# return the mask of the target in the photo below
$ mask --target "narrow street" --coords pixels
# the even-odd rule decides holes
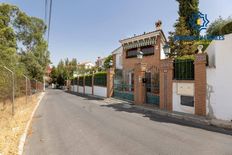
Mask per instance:
[[[60,90],[47,90],[46,94],[43,99],[34,117],[32,125],[32,132],[28,135],[24,151],[25,155],[83,155],[124,155],[128,154],[133,155],[166,155],[183,154],[216,155],[232,155],[232,136],[228,134],[224,134],[207,130],[174,123],[170,121],[165,121],[161,118],[151,119],[138,112],[129,110],[127,111],[118,109],[111,105],[107,105],[103,100],[78,96],[66,93]]]

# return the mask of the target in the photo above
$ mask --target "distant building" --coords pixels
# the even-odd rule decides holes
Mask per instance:
[[[113,67],[116,69],[120,69],[121,70],[123,68],[122,63],[122,58],[123,48],[121,45],[120,47],[116,49],[112,52],[113,60]]]
[[[105,60],[106,60],[106,57],[100,58],[102,57],[98,57],[95,63],[96,65],[96,67],[103,68]]]
[[[88,61],[85,62],[79,63],[78,62],[77,67],[80,68],[87,69],[91,69],[95,66],[92,62]]]

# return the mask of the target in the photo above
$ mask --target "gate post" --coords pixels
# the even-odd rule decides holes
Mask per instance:
[[[195,57],[194,68],[195,86],[194,96],[195,100],[195,113],[196,115],[200,115],[205,116],[206,114],[206,84],[207,86],[206,79],[206,54],[196,54]]]
[[[173,107],[172,104],[173,82],[172,83],[173,77],[173,63],[172,59],[163,59],[165,60],[161,60],[160,65],[160,109],[171,111],[172,111]]]
[[[134,74],[135,78],[133,79],[135,79],[134,83],[135,81],[134,88],[134,103],[137,104],[144,104],[146,99],[145,83],[144,85],[143,82],[143,78],[145,78],[145,73],[147,66],[147,64],[143,63],[139,63],[135,65],[135,70]]]
[[[114,68],[109,68],[107,71],[107,96],[108,98],[113,96],[114,84]]]

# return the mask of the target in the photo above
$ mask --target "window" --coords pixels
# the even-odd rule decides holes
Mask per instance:
[[[187,106],[194,107],[194,97],[190,96],[182,96],[181,94],[181,105]]]
[[[145,46],[147,47],[142,47],[141,50],[142,51],[144,56],[149,55],[154,55],[154,46]]]
[[[138,57],[137,56],[137,48],[133,49],[131,49],[127,51],[126,58]]]

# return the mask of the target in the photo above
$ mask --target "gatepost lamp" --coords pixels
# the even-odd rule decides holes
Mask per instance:
[[[201,53],[199,54],[203,53],[202,50],[204,46],[202,45],[198,45],[197,50],[198,48],[198,53]]]
[[[113,61],[111,60],[110,60],[109,65],[110,69],[113,65]]]
[[[167,57],[170,53],[170,46],[167,44],[166,43],[163,47],[164,53]]]
[[[141,51],[140,50],[137,54],[137,58],[141,60],[143,57],[143,52]]]

